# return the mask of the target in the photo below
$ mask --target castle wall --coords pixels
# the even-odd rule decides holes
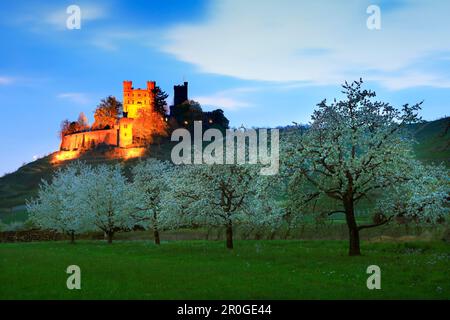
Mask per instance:
[[[87,149],[91,148],[100,144],[112,145],[117,146],[118,140],[117,133],[117,129],[108,129],[104,130],[88,131],[86,132],[76,133],[64,136],[61,143],[60,150],[72,150]]]

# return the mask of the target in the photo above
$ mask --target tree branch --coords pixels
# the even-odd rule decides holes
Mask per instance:
[[[338,211],[333,211],[328,213],[328,216],[330,216],[337,213],[344,213],[345,215],[346,212],[342,210],[336,210]]]
[[[393,219],[394,215],[391,215],[391,216],[385,219],[381,222],[368,225],[364,225],[358,226],[358,231],[365,229],[377,227],[388,223]]]

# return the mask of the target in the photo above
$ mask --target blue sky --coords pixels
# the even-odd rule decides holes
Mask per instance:
[[[171,95],[173,85],[189,80],[190,98],[201,102],[205,109],[223,108],[232,126],[269,126],[286,125],[292,122],[308,122],[315,105],[324,98],[340,97],[339,83],[365,78],[367,86],[377,91],[379,98],[398,106],[424,100],[423,118],[432,120],[449,114],[450,88],[450,25],[447,16],[450,11],[450,2],[443,0],[429,1],[409,0],[376,1],[354,0],[343,1],[253,0],[193,0],[187,1],[167,0],[149,1],[1,1],[0,6],[0,97],[3,120],[0,128],[3,144],[0,150],[0,174],[16,170],[23,163],[59,149],[57,133],[62,119],[76,119],[81,110],[93,122],[93,110],[101,98],[111,94],[121,98],[122,80],[133,80],[135,87],[144,87],[146,80],[153,80]],[[81,9],[81,30],[66,29],[66,7],[76,3]],[[369,15],[366,10],[373,3],[381,8],[381,30],[369,30],[365,24]]]

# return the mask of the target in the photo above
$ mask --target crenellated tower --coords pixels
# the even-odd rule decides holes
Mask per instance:
[[[143,109],[147,109],[153,110],[154,102],[154,90],[156,86],[156,82],[152,81],[147,81],[147,87],[144,89],[139,89],[141,88],[134,89],[132,85],[132,81],[123,81],[123,106],[124,116],[133,119],[137,118],[139,115],[139,110]]]

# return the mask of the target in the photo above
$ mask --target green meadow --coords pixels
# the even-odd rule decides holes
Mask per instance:
[[[102,241],[82,240],[73,245],[64,242],[0,243],[0,299],[450,299],[450,246],[443,241],[393,242],[363,242],[361,257],[348,257],[347,241],[251,240],[236,240],[234,251],[225,249],[223,241],[165,241],[158,247],[150,241],[135,240],[131,241],[121,240],[109,245]],[[66,286],[66,268],[70,265],[78,265],[81,269],[81,290],[68,290]],[[366,270],[369,265],[378,265],[381,269],[381,290],[369,290],[365,284],[369,275]]]

